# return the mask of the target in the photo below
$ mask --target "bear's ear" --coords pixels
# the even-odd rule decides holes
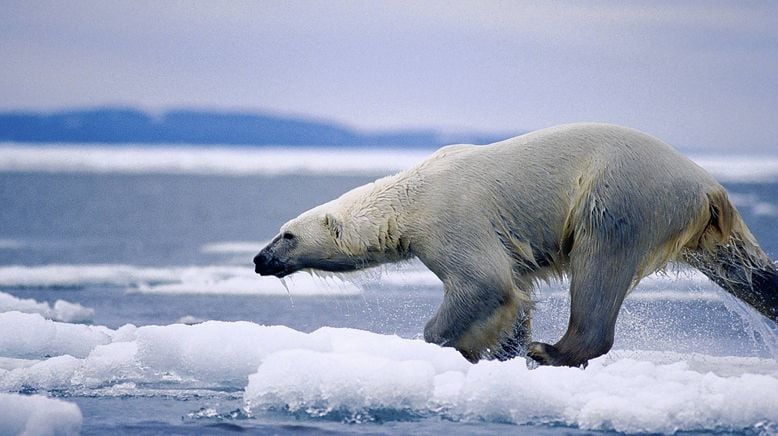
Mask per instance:
[[[330,213],[326,213],[324,219],[324,224],[329,230],[335,239],[340,239],[342,232],[342,224],[334,215]]]

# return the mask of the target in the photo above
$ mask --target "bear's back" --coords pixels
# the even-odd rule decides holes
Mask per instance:
[[[580,184],[581,179],[604,176],[613,178],[618,182],[637,181],[645,187],[653,183],[668,184],[717,185],[714,179],[705,171],[673,148],[661,141],[637,130],[615,125],[594,123],[578,123],[551,127],[484,146],[458,145],[443,147],[425,162],[431,174],[438,174],[448,180],[489,182],[485,186],[510,184],[513,180],[522,186],[515,186],[524,190],[536,187],[543,189],[565,189]]]
[[[480,222],[479,226],[503,225],[519,234],[532,235],[532,239],[551,248],[564,235],[569,217],[589,213],[594,208],[605,208],[615,217],[625,217],[632,225],[658,226],[669,221],[681,223],[688,221],[687,211],[697,210],[704,201],[707,192],[720,188],[716,181],[701,168],[661,141],[636,130],[607,124],[570,124],[545,129],[484,146],[456,145],[442,148],[415,169],[424,179],[421,202],[429,210],[423,216],[439,227],[454,228],[457,222]]]

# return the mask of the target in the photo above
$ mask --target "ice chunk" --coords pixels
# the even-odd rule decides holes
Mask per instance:
[[[679,430],[696,430],[723,427],[733,429],[747,428],[763,420],[778,421],[778,397],[775,392],[778,387],[778,380],[775,376],[750,374],[733,377],[726,377],[690,370],[685,362],[661,365],[645,361],[625,359],[605,364],[604,359],[595,360],[585,371],[574,368],[557,368],[541,367],[533,372],[520,365],[507,365],[495,362],[487,362],[474,366],[468,373],[459,395],[463,400],[454,409],[455,414],[473,419],[497,420],[517,423],[534,422],[563,423],[585,429],[613,430],[627,432],[655,432],[672,433]]]
[[[247,322],[231,322],[210,321],[194,325],[177,324],[165,326],[145,326],[137,329],[138,360],[146,367],[158,373],[167,372],[175,376],[223,384],[243,386],[248,375],[255,371],[262,359],[268,355],[280,350],[299,348],[313,350],[325,349],[326,344],[314,337],[283,326],[262,326]]]
[[[93,319],[94,313],[94,309],[86,308],[76,303],[72,303],[62,300],[57,300],[52,308],[47,302],[38,302],[32,299],[21,299],[7,293],[0,292],[0,313],[11,311],[18,311],[26,313],[37,313],[47,318],[58,321],[71,322],[89,322]]]
[[[94,314],[94,309],[84,307],[76,303],[72,303],[62,300],[56,300],[54,305],[49,314],[50,318],[56,321],[75,323],[84,322],[92,322]]]
[[[443,372],[451,370],[465,371],[470,365],[454,348],[442,348],[436,345],[427,343],[422,340],[404,339],[394,335],[381,335],[367,331],[355,329],[322,327],[309,335],[319,343],[327,344],[326,349],[336,353],[363,353],[396,361],[409,360],[424,360],[431,364],[437,372]]]
[[[38,359],[46,357],[68,354],[78,357],[84,357],[97,345],[110,343],[112,330],[101,326],[91,326],[56,322],[44,319],[40,314],[30,314],[13,311],[0,314],[0,356],[5,357]]]
[[[176,320],[176,324],[182,324],[191,325],[201,323],[207,321],[203,319],[192,315],[185,315]]]
[[[47,398],[39,395],[29,396],[16,394],[0,393],[0,434],[9,435],[79,435],[82,424],[82,414],[76,404],[56,399]]]
[[[168,387],[186,388],[197,387],[233,389],[245,387],[248,375],[255,371],[264,358],[278,351],[290,349],[327,350],[332,346],[323,339],[282,326],[263,326],[246,322],[226,322],[210,321],[195,325],[174,324],[167,326],[124,326],[116,330],[104,328],[60,323],[44,320],[40,316],[10,312],[0,315],[0,354],[13,358],[0,363],[0,391],[35,390],[58,390],[76,393],[121,383],[152,384],[164,383]],[[15,329],[4,329],[12,324]],[[32,360],[22,360],[18,357],[26,357]]]
[[[427,409],[434,387],[435,370],[430,363],[422,360],[394,360],[361,353],[324,353],[307,350],[292,350],[273,354],[265,360],[256,373],[250,376],[245,395],[247,406],[256,410],[265,407],[275,407],[292,412],[302,411],[313,416],[345,412],[356,415],[363,411],[388,410],[399,412],[423,412]]]

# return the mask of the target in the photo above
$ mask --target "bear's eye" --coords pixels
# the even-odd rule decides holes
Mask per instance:
[[[282,234],[282,238],[286,240],[290,240],[295,238],[295,237],[292,233],[286,232]]]

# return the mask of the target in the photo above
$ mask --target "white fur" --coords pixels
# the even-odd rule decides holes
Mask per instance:
[[[754,246],[753,238],[728,202],[723,188],[706,172],[663,142],[629,128],[600,124],[572,124],[550,128],[485,146],[455,145],[442,148],[415,167],[355,189],[286,223],[280,231],[293,233],[299,241],[292,255],[337,261],[356,259],[365,267],[417,257],[445,284],[445,301],[425,331],[425,337],[433,342],[453,344],[472,360],[497,347],[521,325],[528,336],[532,286],[536,280],[572,273],[572,292],[586,296],[586,305],[573,313],[592,311],[592,317],[614,308],[616,314],[626,291],[640,279],[690,250],[709,249],[731,237],[731,232]],[[578,341],[577,347],[609,348],[606,327],[588,337],[563,338],[562,344]],[[711,231],[712,208],[721,211],[720,228]],[[592,323],[615,323],[615,313]]]

